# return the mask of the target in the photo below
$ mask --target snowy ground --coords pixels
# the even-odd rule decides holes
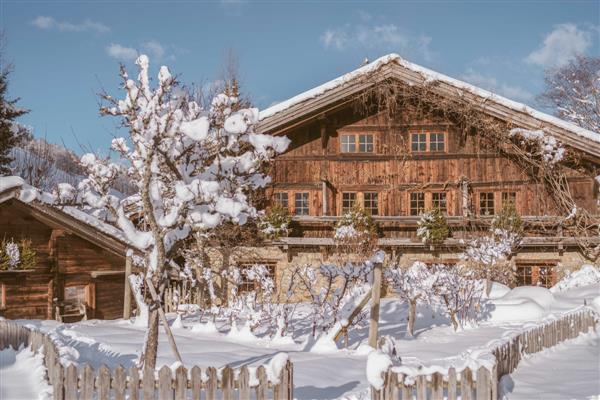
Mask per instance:
[[[366,358],[364,348],[369,330],[365,327],[352,330],[348,348],[325,354],[316,354],[305,350],[310,330],[306,316],[300,313],[295,320],[294,339],[286,343],[275,343],[266,337],[250,338],[239,335],[227,335],[231,327],[224,322],[217,323],[218,332],[198,332],[191,329],[199,323],[194,315],[183,319],[183,328],[172,328],[185,365],[213,366],[218,367],[228,364],[233,366],[265,364],[278,352],[287,352],[294,364],[295,396],[299,399],[367,399],[369,385],[365,374]],[[422,365],[459,366],[468,362],[492,342],[540,319],[581,306],[585,300],[588,304],[600,294],[600,284],[570,288],[553,292],[539,288],[519,289],[493,301],[484,322],[475,327],[458,332],[453,331],[447,319],[424,308],[419,309],[415,339],[405,339],[407,306],[394,299],[385,299],[382,303],[380,333],[395,338],[397,350],[403,365]],[[111,367],[121,364],[128,367],[138,358],[145,331],[128,320],[106,321],[93,320],[72,324],[59,324],[55,321],[20,321],[51,332],[62,345],[64,361],[91,364],[95,369],[104,363]],[[512,377],[515,383],[514,388],[509,395],[515,398],[531,398],[526,383],[533,382],[526,373],[521,379],[518,370]],[[158,365],[170,365],[175,362],[164,334],[161,330]],[[590,393],[600,394],[597,386],[585,385]],[[600,367],[589,366],[589,374],[599,374]],[[576,364],[580,353],[573,353],[572,363]],[[594,344],[598,348],[597,336]]]
[[[27,348],[17,352],[11,348],[0,351],[0,400],[21,400],[50,399],[52,394],[52,389],[44,379],[45,369],[42,363],[42,355],[39,354],[35,355]]]
[[[538,400],[600,399],[600,337],[597,332],[583,335],[536,354],[522,361],[513,374],[502,377],[501,386],[505,399],[516,400]]]

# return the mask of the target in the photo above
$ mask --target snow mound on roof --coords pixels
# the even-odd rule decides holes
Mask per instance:
[[[585,264],[578,270],[568,274],[554,286],[549,290],[553,293],[563,292],[575,288],[600,283],[600,267],[595,265]]]
[[[259,121],[263,120],[308,100],[318,97],[331,90],[342,86],[355,78],[367,75],[390,63],[395,63],[409,70],[419,73],[423,79],[423,84],[432,84],[439,81],[482,98],[493,101],[515,111],[525,113],[536,119],[557,126],[593,141],[600,143],[600,133],[591,131],[574,124],[553,116],[536,110],[524,104],[511,100],[492,92],[485,90],[473,85],[426,68],[403,59],[397,54],[389,54],[355,70],[307,91],[299,94],[287,100],[272,106],[260,112]]]
[[[493,322],[511,322],[540,319],[545,317],[549,313],[551,304],[554,302],[554,295],[547,289],[542,287],[530,286],[522,286],[511,290],[503,296],[490,301],[491,306],[490,315],[487,320]]]

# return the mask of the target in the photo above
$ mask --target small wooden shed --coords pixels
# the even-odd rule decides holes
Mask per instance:
[[[86,318],[113,319],[123,316],[125,267],[127,250],[131,247],[120,230],[73,206],[60,206],[53,204],[51,195],[39,191],[27,185],[18,177],[0,178],[0,240],[19,242],[24,239],[30,241],[36,260],[33,268],[24,269],[16,268],[0,270],[0,316],[12,319],[58,319],[67,322]]]

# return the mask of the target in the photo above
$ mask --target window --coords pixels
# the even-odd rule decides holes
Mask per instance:
[[[426,150],[427,142],[426,144],[427,137],[426,133],[412,133],[411,136],[411,150],[414,152],[425,152]]]
[[[483,192],[479,194],[479,205],[480,203],[479,209],[480,215],[494,215],[494,192]]]
[[[508,204],[511,203],[514,205],[516,205],[516,192],[502,192],[502,205],[503,207]]]
[[[446,152],[446,132],[432,132],[422,131],[420,132],[410,132],[411,151],[414,152]]]
[[[538,277],[537,284],[546,288],[548,288],[552,287],[553,279],[552,281],[553,269],[551,266],[540,266],[538,272]]]
[[[362,134],[358,135],[348,134],[346,135],[341,135],[341,139],[340,144],[342,153],[354,153],[358,152],[363,153],[374,153],[374,139],[373,135],[369,134]],[[357,135],[358,137],[358,148],[357,145]]]
[[[344,153],[352,153],[356,152],[356,139],[355,135],[342,135],[341,138],[341,152]]]
[[[372,192],[368,192],[364,193],[364,207],[365,211],[372,215],[378,215],[378,193]]]
[[[68,286],[64,288],[64,301],[75,301],[81,303],[86,303],[86,286],[82,285],[78,285],[74,286]]]
[[[530,266],[519,266],[517,269],[517,277],[516,275],[517,286],[527,286],[532,284],[532,267]]]
[[[287,209],[289,204],[288,199],[288,193],[286,192],[275,192],[274,195],[274,203],[278,205],[285,209]]]
[[[352,192],[343,192],[342,195],[342,212],[345,213],[347,212],[353,208],[356,202],[356,193]]]
[[[359,135],[359,152],[368,153],[373,153],[374,151],[374,144],[373,135]]]
[[[413,192],[415,193],[410,193],[410,215],[419,215],[423,213],[425,208],[425,194],[422,192]]]
[[[253,279],[249,279],[244,271],[249,269],[256,265],[264,265],[267,270],[267,276],[273,280],[273,284],[275,285],[275,272],[276,264],[273,262],[258,262],[254,263],[247,263],[237,264],[240,271],[240,282],[238,285],[238,293],[246,293],[260,289],[260,287],[257,287],[257,283]]]
[[[447,208],[446,193],[444,192],[433,192],[432,195],[432,208],[437,209],[438,209],[443,213],[447,213]]]
[[[432,152],[444,152],[445,150],[445,134],[443,133],[430,133],[429,136],[429,150]]]
[[[295,194],[295,214],[298,215],[309,215],[309,193],[307,192],[300,192]]]

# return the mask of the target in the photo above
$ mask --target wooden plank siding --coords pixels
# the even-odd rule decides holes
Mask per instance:
[[[35,213],[29,213],[27,206],[15,200],[10,200],[0,204],[0,238],[19,240],[25,238],[31,241],[37,257],[37,264],[34,269],[25,271],[0,271],[0,283],[5,287],[5,305],[0,310],[0,315],[6,318],[14,319],[18,318],[47,319],[53,318],[53,299],[62,300],[65,287],[80,286],[85,287],[85,299],[90,309],[90,317],[109,319],[122,317],[123,305],[124,275],[120,274],[93,278],[91,273],[95,271],[124,271],[125,255],[121,257],[69,232],[69,226],[50,226],[46,221],[42,222],[36,218]]]
[[[298,192],[308,192],[310,197],[310,216],[323,216],[323,180],[327,183],[326,215],[341,215],[341,198],[343,192],[378,192],[379,215],[390,216],[409,216],[410,193],[415,191],[428,193],[444,191],[447,197],[449,216],[462,216],[460,180],[467,177],[471,188],[470,198],[473,214],[479,214],[479,194],[483,192],[493,192],[496,211],[501,209],[501,192],[515,192],[517,209],[521,215],[533,216],[556,215],[558,211],[542,185],[535,182],[514,161],[482,149],[479,135],[465,135],[448,122],[435,118],[419,118],[410,110],[400,111],[401,119],[392,125],[387,123],[381,114],[359,119],[349,108],[282,133],[289,137],[292,142],[287,152],[277,157],[271,172],[273,179],[272,192],[288,192],[290,213],[294,214],[294,195]],[[577,205],[598,214],[596,184],[592,177],[582,175],[570,169],[567,173],[571,192]],[[443,152],[410,152],[410,132],[442,132],[445,136],[445,148]],[[340,148],[340,137],[347,134],[373,134],[374,149],[372,153],[341,153]],[[431,200],[426,195],[426,206],[431,207]],[[321,138],[321,130],[327,134],[326,141]]]

